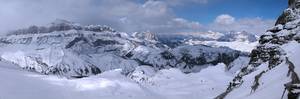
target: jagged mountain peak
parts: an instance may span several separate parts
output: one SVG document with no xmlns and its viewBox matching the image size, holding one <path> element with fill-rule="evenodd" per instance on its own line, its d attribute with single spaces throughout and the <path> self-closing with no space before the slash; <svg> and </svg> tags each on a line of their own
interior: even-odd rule
<svg viewBox="0 0 300 99">
<path fill-rule="evenodd" d="M 149 41 L 157 41 L 158 39 L 155 33 L 153 33 L 148 31 L 146 32 L 135 32 L 131 35 L 134 37 L 138 39 L 141 39 Z"/>
<path fill-rule="evenodd" d="M 276 25 L 280 24 L 283 25 L 284 25 L 289 22 L 293 21 L 297 19 L 299 19 L 300 11 L 300 1 L 298 0 L 289 0 L 288 7 L 278 18 L 275 24 Z"/>
<path fill-rule="evenodd" d="M 289 0 L 288 3 L 289 8 L 299 8 L 299 6 L 300 0 Z"/>
</svg>

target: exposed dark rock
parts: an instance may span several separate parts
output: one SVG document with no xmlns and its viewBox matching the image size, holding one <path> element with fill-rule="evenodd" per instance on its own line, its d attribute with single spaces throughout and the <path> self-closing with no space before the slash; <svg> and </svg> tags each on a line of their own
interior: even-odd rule
<svg viewBox="0 0 300 99">
<path fill-rule="evenodd" d="M 163 58 L 168 60 L 171 59 L 175 59 L 175 57 L 172 53 L 168 51 L 165 51 L 161 53 L 161 54 Z"/>
<path fill-rule="evenodd" d="M 87 38 L 81 37 L 76 37 L 75 39 L 67 44 L 65 48 L 70 48 L 76 44 L 76 43 L 80 41 L 89 42 L 85 39 Z"/>
<path fill-rule="evenodd" d="M 93 42 L 94 47 L 101 46 L 110 45 L 119 44 L 119 42 L 113 40 L 109 40 L 97 39 L 97 40 Z"/>
<path fill-rule="evenodd" d="M 291 11 L 289 10 L 285 11 L 278 17 L 278 18 L 275 24 L 276 25 L 280 25 L 278 24 L 284 25 L 288 22 L 295 20 L 294 19 L 293 15 L 292 17 L 291 15 Z"/>
<path fill-rule="evenodd" d="M 278 25 L 266 31 L 269 32 L 276 33 L 282 30 L 283 29 L 283 25 Z"/>
<path fill-rule="evenodd" d="M 291 79 L 292 80 L 284 85 L 285 86 L 285 90 L 289 91 L 288 92 L 288 99 L 298 99 L 300 94 L 300 92 L 294 92 L 294 90 L 300 90 L 300 86 L 297 85 L 300 85 L 300 80 L 298 75 L 295 71 L 295 69 L 294 71 L 295 66 L 287 57 L 286 59 L 286 63 L 288 66 L 289 67 L 288 76 L 290 76 Z M 290 75 L 291 73 L 291 77 Z"/>
<path fill-rule="evenodd" d="M 262 71 L 262 72 L 255 76 L 254 82 L 252 86 L 251 87 L 252 91 L 251 89 L 251 93 L 256 91 L 256 90 L 260 84 L 259 81 L 259 80 L 261 77 L 265 72 L 266 71 Z"/>
<path fill-rule="evenodd" d="M 128 53 L 124 56 L 127 58 L 131 58 L 133 55 L 133 53 L 131 52 Z"/>
</svg>

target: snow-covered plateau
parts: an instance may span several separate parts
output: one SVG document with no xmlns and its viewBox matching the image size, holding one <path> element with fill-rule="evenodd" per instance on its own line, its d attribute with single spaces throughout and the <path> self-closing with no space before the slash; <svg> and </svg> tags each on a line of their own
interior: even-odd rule
<svg viewBox="0 0 300 99">
<path fill-rule="evenodd" d="M 20 69 L 15 65 L 10 63 L 2 62 L 1 61 L 0 66 L 1 83 L 0 81 L 0 98 L 3 99 L 100 99 L 140 99 L 182 99 L 186 98 L 193 99 L 210 99 L 221 93 L 227 85 L 227 82 L 233 78 L 233 75 L 225 72 L 225 65 L 222 64 L 204 69 L 203 72 L 184 74 L 180 70 L 173 68 L 160 70 L 155 73 L 151 72 L 151 67 L 141 66 L 143 72 L 151 73 L 146 75 L 141 73 L 141 71 L 135 71 L 130 78 L 122 74 L 120 69 L 116 69 L 104 72 L 98 75 L 88 77 L 79 79 L 69 79 L 51 75 L 42 75 Z M 136 78 L 141 76 L 144 80 Z M 131 77 L 135 77 L 132 80 Z"/>
</svg>

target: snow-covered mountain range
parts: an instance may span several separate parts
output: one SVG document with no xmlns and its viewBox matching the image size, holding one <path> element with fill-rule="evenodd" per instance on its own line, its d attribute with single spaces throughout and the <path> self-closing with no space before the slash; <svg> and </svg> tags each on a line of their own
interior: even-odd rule
<svg viewBox="0 0 300 99">
<path fill-rule="evenodd" d="M 16 64 L 25 69 L 45 74 L 52 74 L 70 77 L 86 77 L 91 75 L 95 75 L 108 70 L 119 69 L 119 68 L 123 69 L 122 73 L 127 74 L 133 71 L 136 67 L 144 65 L 150 66 L 157 70 L 169 68 L 178 68 L 187 73 L 200 71 L 203 68 L 210 64 L 215 65 L 219 63 L 224 63 L 228 66 L 236 59 L 239 57 L 246 57 L 247 53 L 231 49 L 227 47 L 214 47 L 198 44 L 191 45 L 185 44 L 171 48 L 165 44 L 160 42 L 155 34 L 148 32 L 137 33 L 129 34 L 116 31 L 110 27 L 97 25 L 82 26 L 79 24 L 63 20 L 57 20 L 48 26 L 32 26 L 26 29 L 22 29 L 13 31 L 8 35 L 0 38 L 1 49 L 1 59 Z"/>
<path fill-rule="evenodd" d="M 198 99 L 199 96 L 206 98 L 212 98 L 221 93 L 234 74 L 241 68 L 246 66 L 249 61 L 249 52 L 242 50 L 233 49 L 227 46 L 215 46 L 203 44 L 188 44 L 186 40 L 195 38 L 186 38 L 182 40 L 172 38 L 177 44 L 172 46 L 162 40 L 160 36 L 150 32 L 136 32 L 131 34 L 117 31 L 107 26 L 95 25 L 82 26 L 82 25 L 64 20 L 57 20 L 46 26 L 35 26 L 10 32 L 9 34 L 0 38 L 0 74 L 5 76 L 5 81 L 0 82 L 0 87 L 6 90 L 0 90 L 0 98 L 14 99 L 15 98 L 39 98 L 59 92 L 57 95 L 66 99 L 82 98 L 97 99 L 100 97 L 106 97 L 110 99 L 126 98 L 131 98 L 138 99 L 142 98 L 181 99 L 187 96 L 191 96 L 191 99 Z M 20 79 L 24 84 L 16 83 L 14 79 Z M 212 40 L 202 40 L 203 42 L 210 41 L 220 42 L 222 41 Z M 48 99 L 53 99 L 53 96 L 49 96 Z M 235 43 L 230 41 L 223 41 L 229 43 Z M 36 93 L 35 95 L 27 94 L 29 93 Z M 204 92 L 199 95 L 199 91 Z M 45 90 L 47 93 L 40 92 Z"/>
<path fill-rule="evenodd" d="M 185 44 L 190 45 L 197 45 L 202 44 L 200 45 L 205 45 L 213 47 L 228 47 L 232 49 L 244 52 L 249 52 L 249 54 L 253 48 L 257 45 L 258 38 L 256 35 L 249 33 L 245 31 L 240 32 L 236 32 L 232 31 L 227 33 L 224 33 L 209 31 L 207 32 L 185 33 L 168 34 L 164 34 L 158 35 L 159 41 L 171 47 L 175 47 L 179 45 Z"/>
</svg>

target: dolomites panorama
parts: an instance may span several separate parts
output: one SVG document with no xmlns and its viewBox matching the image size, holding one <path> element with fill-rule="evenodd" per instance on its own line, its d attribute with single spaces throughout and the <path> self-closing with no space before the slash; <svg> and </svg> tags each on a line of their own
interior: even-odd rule
<svg viewBox="0 0 300 99">
<path fill-rule="evenodd" d="M 261 15 L 257 11 L 264 12 L 264 17 L 270 17 L 274 13 L 261 8 L 276 8 L 281 1 L 255 1 L 236 0 L 228 1 L 190 0 L 116 0 L 112 1 L 100 0 L 73 1 L 67 0 L 59 1 L 55 0 L 51 1 L 44 0 L 38 1 L 33 0 L 23 1 L 18 0 L 6 1 L 0 1 L 0 31 L 6 30 L 0 37 L 0 99 L 118 99 L 122 98 L 127 99 L 299 99 L 300 91 L 300 63 L 298 58 L 300 54 L 300 0 L 285 0 L 287 8 L 279 15 L 275 16 L 277 20 L 264 20 L 264 18 L 257 18 L 251 19 L 251 16 Z M 224 11 L 218 8 L 232 8 L 239 13 L 236 17 L 226 14 L 219 15 L 210 23 L 202 24 L 190 17 L 199 15 L 192 12 L 207 12 L 200 17 L 206 20 L 214 14 L 202 9 L 206 8 L 217 13 Z M 251 10 L 246 14 L 240 10 L 247 9 L 249 5 L 255 6 L 258 10 Z M 56 5 L 60 10 L 48 9 L 50 5 Z M 244 6 L 232 6 L 232 1 Z M 267 2 L 273 2 L 269 5 L 260 5 Z M 19 19 L 30 17 L 30 19 L 20 21 Z M 248 14 L 250 14 L 248 18 L 240 18 Z M 55 20 L 49 21 L 51 17 L 55 16 Z M 20 7 L 25 9 L 15 10 Z M 213 4 L 218 6 L 212 8 Z"/>
</svg>

